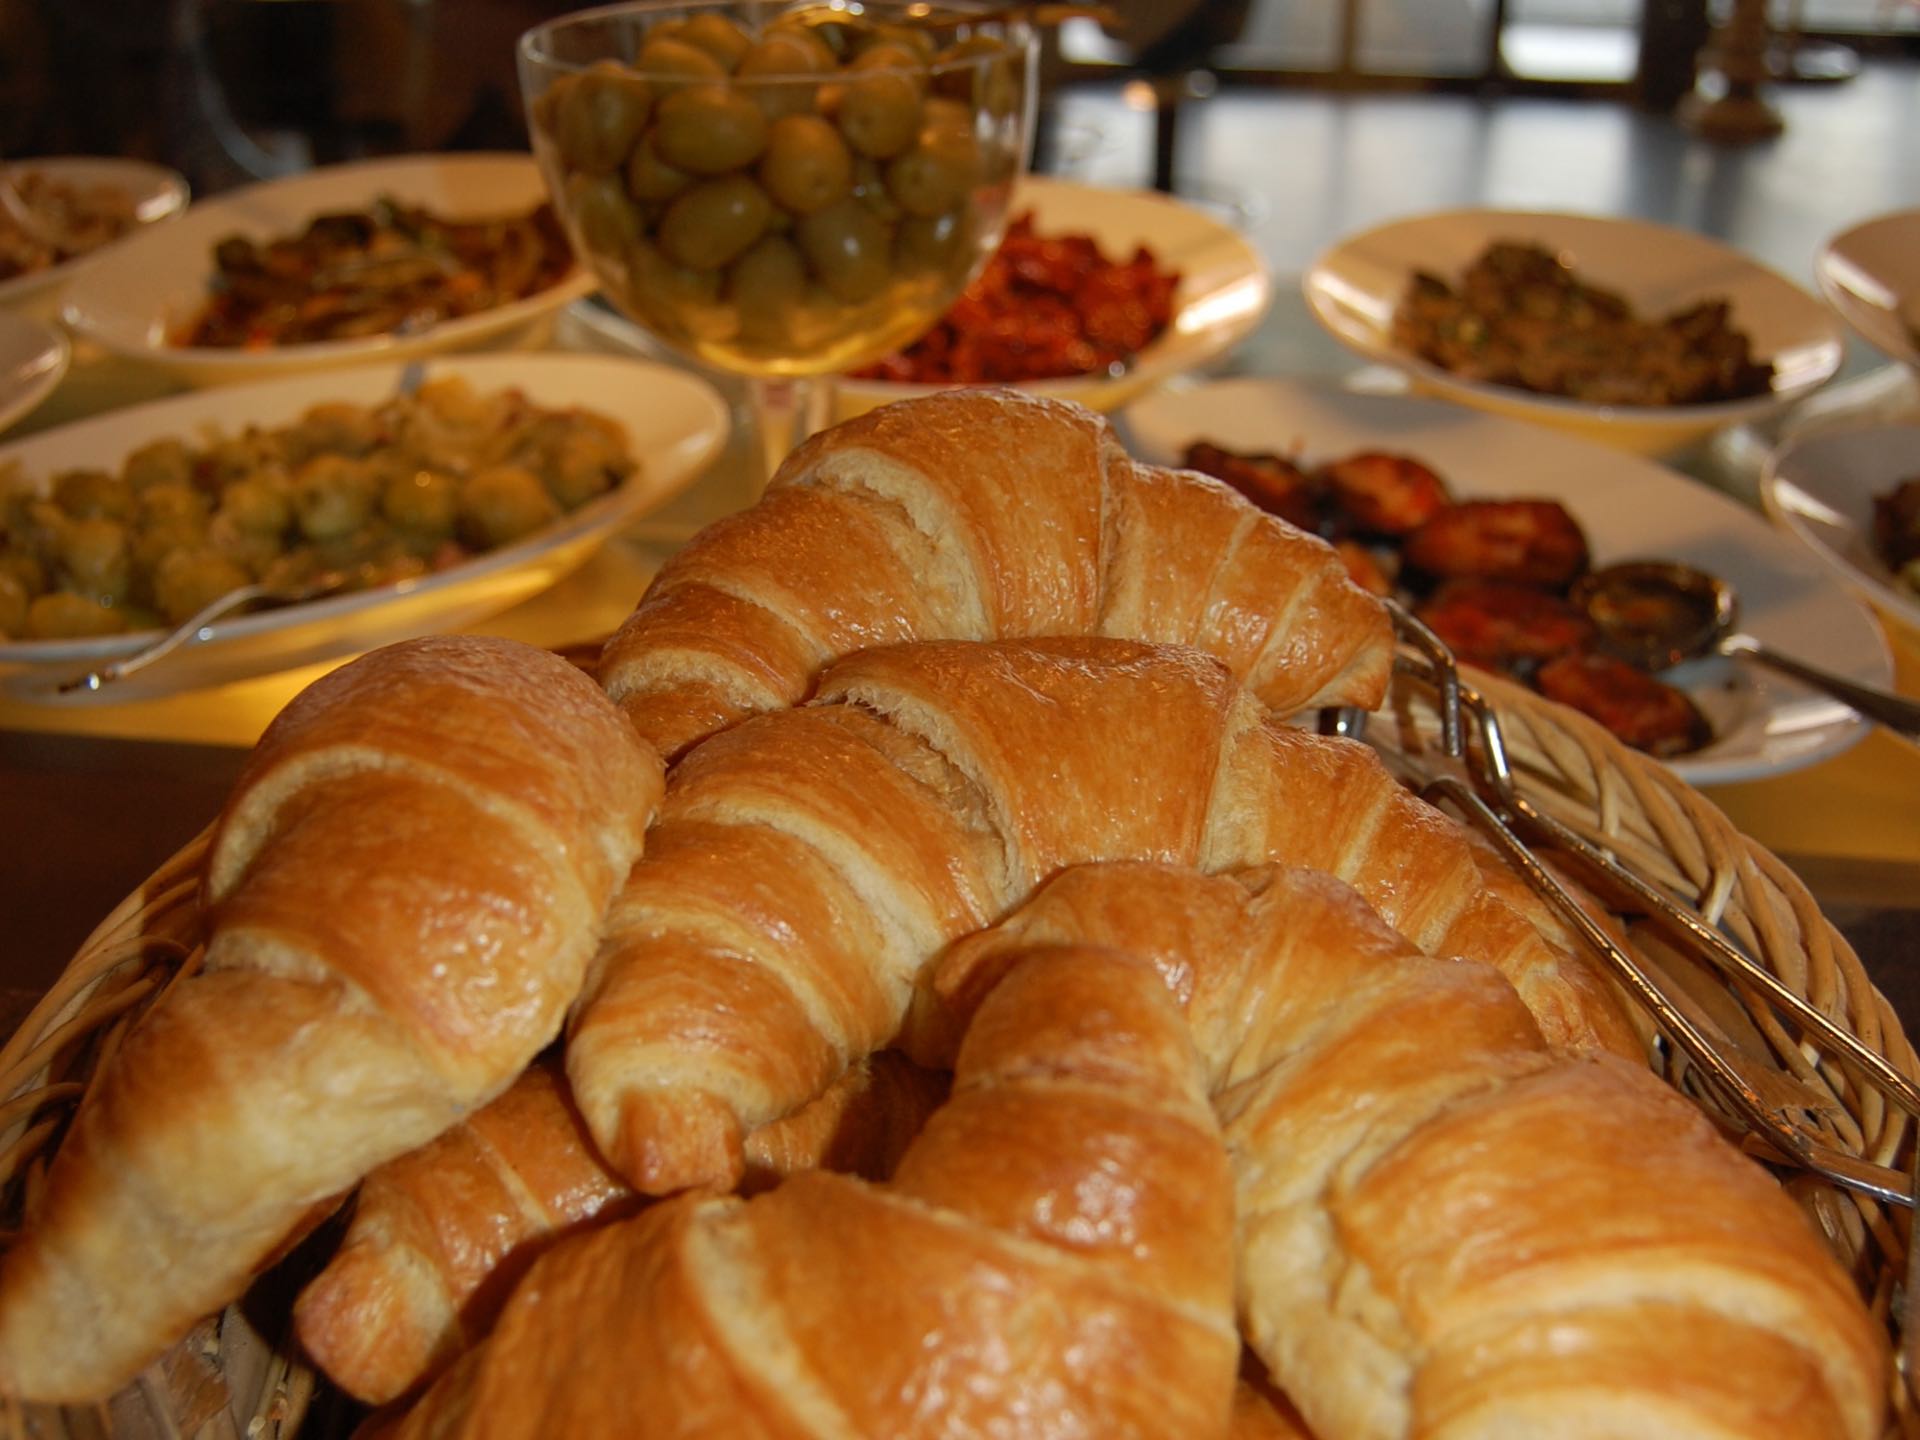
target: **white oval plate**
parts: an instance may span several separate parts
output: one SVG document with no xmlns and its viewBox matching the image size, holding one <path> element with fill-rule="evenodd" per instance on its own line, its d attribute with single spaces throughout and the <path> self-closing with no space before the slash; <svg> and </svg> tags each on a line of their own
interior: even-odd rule
<svg viewBox="0 0 1920 1440">
<path fill-rule="evenodd" d="M 264 240 L 296 234 L 320 213 L 365 208 L 384 195 L 454 218 L 494 217 L 526 211 L 546 198 L 544 183 L 531 155 L 495 154 L 405 157 L 330 167 L 241 189 L 194 205 L 179 221 L 124 241 L 68 289 L 63 314 L 68 324 L 116 354 L 161 365 L 196 384 L 252 380 L 370 360 L 397 359 L 472 347 L 517 333 L 594 288 L 593 278 L 577 265 L 565 279 L 538 294 L 404 336 L 384 335 L 256 350 L 174 346 L 166 337 L 206 302 L 215 244 L 234 233 Z"/>
<path fill-rule="evenodd" d="M 1611 446 L 1645 454 L 1673 453 L 1723 427 L 1767 415 L 1827 382 L 1843 362 L 1845 341 L 1826 306 L 1792 282 L 1728 246 L 1691 232 L 1622 218 L 1493 210 L 1461 210 L 1410 217 L 1343 239 L 1317 258 L 1302 281 L 1313 317 L 1337 339 L 1366 358 L 1404 370 L 1417 387 L 1480 409 L 1566 429 Z M 1609 407 L 1459 378 L 1403 349 L 1392 337 L 1391 319 L 1416 269 L 1453 281 L 1493 240 L 1533 241 L 1559 253 L 1585 279 L 1621 293 L 1639 313 L 1661 314 L 1710 297 L 1730 300 L 1733 324 L 1752 336 L 1755 353 L 1776 366 L 1771 393 L 1743 400 L 1675 407 Z"/>
<path fill-rule="evenodd" d="M 1193 369 L 1226 352 L 1256 328 L 1271 302 L 1271 280 L 1263 258 L 1240 234 L 1199 209 L 1156 191 L 1108 189 L 1027 175 L 1016 189 L 1010 214 L 1032 212 L 1039 234 L 1090 234 L 1110 258 L 1127 259 L 1139 245 L 1150 249 L 1159 268 L 1179 271 L 1173 315 L 1165 332 L 1140 351 L 1122 374 L 1025 381 L 1018 388 L 1077 402 L 1102 411 L 1116 409 L 1155 384 Z M 946 387 L 843 378 L 836 382 L 837 408 L 842 417 Z"/>
<path fill-rule="evenodd" d="M 28 414 L 52 393 L 68 368 L 71 350 L 64 334 L 22 314 L 0 311 L 0 432 Z"/>
<path fill-rule="evenodd" d="M 16 160 L 6 167 L 7 172 L 38 171 L 58 181 L 77 186 L 113 186 L 125 190 L 133 201 L 136 217 L 145 226 L 177 218 L 187 207 L 190 190 L 184 177 L 174 170 L 142 161 L 105 157 L 61 157 Z M 104 246 L 63 263 L 0 282 L 0 307 L 29 309 L 37 318 L 54 319 L 58 311 L 56 291 L 138 234 L 137 230 Z M 48 313 L 39 315 L 44 304 Z"/>
<path fill-rule="evenodd" d="M 1840 579 L 1920 636 L 1920 598 L 1899 586 L 1871 543 L 1873 498 L 1920 474 L 1920 426 L 1900 425 L 1810 435 L 1787 444 L 1768 458 L 1760 494 L 1769 514 Z"/>
<path fill-rule="evenodd" d="M 1879 350 L 1920 370 L 1920 207 L 1868 220 L 1831 238 L 1815 260 L 1815 277 L 1825 297 L 1853 329 Z"/>
<path fill-rule="evenodd" d="M 1672 558 L 1704 568 L 1732 582 L 1740 592 L 1744 629 L 1791 655 L 1804 656 L 1849 679 L 1890 689 L 1893 665 L 1875 620 L 1813 558 L 1733 500 L 1651 462 L 1526 425 L 1428 400 L 1356 393 L 1277 380 L 1242 379 L 1149 397 L 1126 411 L 1122 422 L 1137 455 L 1176 464 L 1187 443 L 1204 438 L 1227 447 L 1332 458 L 1363 446 L 1409 453 L 1433 465 L 1464 498 L 1551 498 L 1564 504 L 1584 526 L 1596 565 L 1634 558 Z M 1708 716 L 1717 737 L 1709 747 L 1669 764 L 1693 784 L 1723 783 L 1780 774 L 1835 755 L 1863 738 L 1868 726 L 1845 707 L 1758 669 L 1715 658 L 1687 665 L 1667 677 L 1685 688 Z"/>
<path fill-rule="evenodd" d="M 74 640 L 0 642 L 0 687 L 16 698 L 53 703 L 102 703 L 191 689 L 352 654 L 410 636 L 458 628 L 530 598 L 582 564 L 622 526 L 687 485 L 721 447 L 729 427 L 727 406 L 710 385 L 684 372 L 634 359 L 571 355 L 514 355 L 440 358 L 425 364 L 428 378 L 461 376 L 482 394 L 515 386 L 543 408 L 583 407 L 609 416 L 624 426 L 638 469 L 623 485 L 520 541 L 421 579 L 219 621 L 206 638 L 96 693 L 55 694 L 58 682 L 147 645 L 155 632 Z M 393 363 L 175 397 L 52 430 L 0 450 L 0 463 L 17 462 L 36 481 L 73 466 L 117 469 L 131 451 L 154 439 L 286 424 L 320 401 L 374 403 L 394 393 L 406 367 Z"/>
</svg>

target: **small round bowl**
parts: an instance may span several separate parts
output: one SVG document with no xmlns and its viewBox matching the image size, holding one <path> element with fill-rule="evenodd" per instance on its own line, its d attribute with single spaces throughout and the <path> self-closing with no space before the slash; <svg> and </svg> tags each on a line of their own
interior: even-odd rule
<svg viewBox="0 0 1920 1440">
<path fill-rule="evenodd" d="M 1662 455 L 1684 450 L 1724 427 L 1761 418 L 1814 391 L 1834 376 L 1844 357 L 1844 339 L 1829 310 L 1812 295 L 1739 251 L 1691 232 L 1621 218 L 1495 210 L 1460 210 L 1405 218 L 1344 239 L 1315 259 L 1302 284 L 1312 315 L 1337 339 L 1366 358 L 1405 371 L 1413 388 L 1493 413 L 1544 424 L 1637 454 Z M 1582 279 L 1621 294 L 1640 315 L 1660 315 L 1715 297 L 1730 302 L 1733 325 L 1752 337 L 1755 356 L 1774 365 L 1772 388 L 1764 395 L 1732 401 L 1664 407 L 1609 406 L 1537 394 L 1522 389 L 1460 378 L 1406 350 L 1392 334 L 1392 318 L 1416 270 L 1452 280 L 1495 240 L 1531 241 L 1559 253 Z"/>
<path fill-rule="evenodd" d="M 1815 261 L 1815 276 L 1824 297 L 1860 336 L 1881 351 L 1920 372 L 1920 207 L 1871 219 L 1830 238 Z"/>
<path fill-rule="evenodd" d="M 15 160 L 4 167 L 9 174 L 37 172 L 59 183 L 83 188 L 106 187 L 123 191 L 131 202 L 137 228 L 115 240 L 66 261 L 0 281 L 0 306 L 49 323 L 58 319 L 63 288 L 145 228 L 176 219 L 188 208 L 189 183 L 175 170 L 141 161 L 106 157 L 61 157 Z"/>
<path fill-rule="evenodd" d="M 570 237 L 615 307 L 670 347 L 719 369 L 755 376 L 824 376 L 874 360 L 927 330 L 983 264 L 1003 232 L 1014 183 L 1024 167 L 1034 90 L 1033 48 L 1028 27 L 972 4 L 939 7 L 956 25 L 933 30 L 918 0 L 866 0 L 861 6 L 794 14 L 750 0 L 639 0 L 567 16 L 526 32 L 518 58 L 533 146 Z"/>
<path fill-rule="evenodd" d="M 217 242 L 237 233 L 259 241 L 299 234 L 318 214 L 365 209 L 384 196 L 457 220 L 525 213 L 546 198 L 539 172 L 531 158 L 513 153 L 403 157 L 329 167 L 255 185 L 195 204 L 179 221 L 125 240 L 68 288 L 62 316 L 72 328 L 119 356 L 156 365 L 195 385 L 261 380 L 375 360 L 397 360 L 508 343 L 527 337 L 563 306 L 591 292 L 594 279 L 577 266 L 557 283 L 523 299 L 407 333 L 253 349 L 180 346 L 169 338 L 207 302 Z"/>
</svg>

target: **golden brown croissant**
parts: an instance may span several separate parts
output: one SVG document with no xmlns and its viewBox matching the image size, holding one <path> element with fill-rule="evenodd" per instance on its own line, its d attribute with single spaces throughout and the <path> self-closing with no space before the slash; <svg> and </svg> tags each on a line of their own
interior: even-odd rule
<svg viewBox="0 0 1920 1440">
<path fill-rule="evenodd" d="M 40 1400 L 85 1400 L 114 1390 L 198 1317 L 233 1298 L 291 1231 L 375 1165 L 424 1143 L 504 1089 L 558 1030 L 593 951 L 603 910 L 637 853 L 661 784 L 660 761 L 592 682 L 554 655 L 512 642 L 444 636 L 381 650 L 318 681 L 287 707 L 256 748 L 211 839 L 205 889 L 211 917 L 203 966 L 147 1013 L 98 1076 L 49 1172 L 44 1200 L 0 1269 L 0 1391 Z"/>
<path fill-rule="evenodd" d="M 1516 977 L 1561 1044 L 1596 1044 L 1630 1033 L 1603 984 L 1485 892 L 1456 824 L 1400 789 L 1366 748 L 1281 728 L 1219 662 L 1195 650 L 1088 637 L 1015 642 L 919 644 L 862 652 L 828 669 L 814 705 L 754 718 L 698 746 L 676 767 L 647 850 L 615 904 L 593 974 L 569 1025 L 567 1068 L 575 1097 L 603 1155 L 643 1192 L 733 1183 L 743 1133 L 803 1105 L 854 1058 L 891 1042 L 907 1016 L 921 969 L 946 943 L 997 918 L 1060 867 L 1098 859 L 1158 859 L 1215 869 L 1271 860 L 1317 865 L 1350 879 L 1412 936 L 1485 958 Z M 949 1060 L 953 1036 L 912 1033 L 909 1052 L 936 1066 Z"/>
<path fill-rule="evenodd" d="M 1286 711 L 1324 704 L 1378 705 L 1390 670 L 1393 635 L 1383 606 L 1350 582 L 1335 552 L 1321 541 L 1259 511 L 1230 488 L 1206 477 L 1132 463 L 1103 419 L 1077 406 L 1008 390 L 954 390 L 882 408 L 817 435 L 790 455 L 757 506 L 708 528 L 668 563 L 602 655 L 600 678 L 644 734 L 669 756 L 736 719 L 797 704 L 825 665 L 855 650 L 915 640 L 1101 635 L 1197 646 L 1222 659 L 1269 706 Z"/>
<path fill-rule="evenodd" d="M 295 1309 L 296 1329 L 303 1346 L 337 1384 L 360 1399 L 383 1405 L 428 1380 L 489 1329 L 517 1279 L 545 1247 L 585 1220 L 631 1208 L 635 1194 L 599 1161 L 554 1066 L 536 1062 L 503 1095 L 430 1143 L 371 1172 L 361 1187 L 350 1229 L 330 1263 L 301 1295 Z M 818 1101 L 748 1136 L 745 1192 L 763 1189 L 785 1175 L 817 1167 L 883 1179 L 945 1093 L 945 1077 L 887 1051 L 845 1074 Z"/>
<path fill-rule="evenodd" d="M 1719 1136 L 1700 1112 L 1643 1068 L 1607 1055 L 1555 1056 L 1507 982 L 1485 966 L 1425 957 L 1380 922 L 1354 892 L 1325 876 L 1267 868 L 1222 878 L 1138 863 L 1066 871 L 999 927 L 962 941 L 942 960 L 942 990 L 960 1011 L 1038 944 L 1118 945 L 1152 962 L 1185 1001 L 1235 1169 L 1242 1330 L 1321 1440 L 1528 1435 L 1870 1440 L 1879 1434 L 1886 1347 L 1848 1278 L 1785 1192 Z"/>
<path fill-rule="evenodd" d="M 492 1335 L 437 1383 L 394 1433 L 406 1438 L 608 1436 L 925 1440 L 964 1435 L 1173 1440 L 1225 1435 L 1240 1345 L 1232 1324 L 1231 1207 L 1226 1162 L 1178 1010 L 1150 968 L 1108 953 L 1052 949 L 1016 964 L 979 1010 L 961 1051 L 953 1090 L 884 1187 L 821 1171 L 796 1177 L 754 1200 L 679 1198 L 550 1249 L 516 1290 Z"/>
</svg>

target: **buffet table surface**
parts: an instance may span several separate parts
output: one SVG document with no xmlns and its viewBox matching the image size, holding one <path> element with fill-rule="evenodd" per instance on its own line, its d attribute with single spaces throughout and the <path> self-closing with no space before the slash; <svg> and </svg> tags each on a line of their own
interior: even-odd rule
<svg viewBox="0 0 1920 1440">
<path fill-rule="evenodd" d="M 7 862 L 0 866 L 0 913 L 7 917 L 8 940 L 0 959 L 0 1035 L 52 979 L 97 922 L 212 819 L 254 739 L 288 698 L 326 666 L 170 697 L 126 704 L 55 708 L 0 699 L 0 814 L 7 827 Z M 1920 959 L 1920 749 L 1877 732 L 1837 758 L 1776 778 L 1716 787 L 1708 793 L 1742 829 L 1779 854 L 1802 876 L 1899 1010 L 1910 1032 L 1920 1031 L 1920 983 L 1910 962 Z M 709 472 L 555 588 L 475 628 L 555 648 L 593 641 L 618 626 L 671 546 L 700 525 L 751 501 L 758 446 L 737 403 L 735 432 Z M 1229 360 L 1231 373 L 1351 378 L 1355 363 L 1318 331 L 1285 278 L 1261 330 Z M 84 353 L 52 399 L 9 438 L 175 391 L 164 376 Z M 546 343 L 561 350 L 617 350 L 619 343 L 576 311 L 559 316 Z M 1920 640 L 1884 620 L 1901 693 L 1920 697 Z M 1681 467 L 1751 503 L 1751 477 L 1704 451 Z M 739 386 L 721 380 L 722 390 L 738 403 Z"/>
</svg>

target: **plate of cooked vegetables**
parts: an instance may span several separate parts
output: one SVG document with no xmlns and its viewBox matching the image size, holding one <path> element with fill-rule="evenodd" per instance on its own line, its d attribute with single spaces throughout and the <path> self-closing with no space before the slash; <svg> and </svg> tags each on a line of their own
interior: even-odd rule
<svg viewBox="0 0 1920 1440">
<path fill-rule="evenodd" d="M 222 383 L 350 363 L 477 347 L 523 336 L 557 308 L 591 291 L 593 279 L 578 266 L 531 157 L 505 154 L 406 157 L 336 166 L 256 185 L 194 205 L 177 223 L 134 237 L 92 268 L 67 293 L 63 316 L 74 329 L 119 355 L 163 366 L 193 383 Z"/>
<path fill-rule="evenodd" d="M 0 449 L 0 686 L 20 699 L 134 699 L 317 662 L 423 632 L 457 628 L 531 597 L 583 563 L 624 525 L 692 480 L 725 440 L 729 416 L 722 398 L 699 377 L 640 360 L 579 355 L 509 355 L 368 366 L 171 398 L 49 431 Z M 199 640 L 101 691 L 61 696 L 60 682 L 136 652 L 241 586 L 324 597 L 237 614 L 203 628 Z"/>
<path fill-rule="evenodd" d="M 62 156 L 15 160 L 0 171 L 0 307 L 31 310 L 37 318 L 53 319 L 58 309 L 58 290 L 121 241 L 142 228 L 179 217 L 188 204 L 189 189 L 183 177 L 171 169 L 141 161 L 109 157 Z"/>
<path fill-rule="evenodd" d="M 1678 560 L 1731 581 L 1741 598 L 1741 628 L 1770 646 L 1863 684 L 1891 689 L 1892 663 L 1877 623 L 1819 563 L 1750 510 L 1657 464 L 1577 439 L 1424 398 L 1359 393 L 1280 380 L 1236 379 L 1146 398 L 1125 411 L 1124 422 L 1138 454 L 1215 474 L 1267 509 L 1336 543 L 1357 583 L 1400 600 L 1468 663 L 1512 676 L 1601 722 L 1623 741 L 1661 758 L 1695 785 L 1780 774 L 1837 754 L 1860 739 L 1868 727 L 1849 710 L 1786 679 L 1715 657 L 1648 674 L 1607 651 L 1575 588 L 1580 578 L 1599 567 L 1632 560 Z"/>
<path fill-rule="evenodd" d="M 987 266 L 927 337 L 838 382 L 843 414 L 951 385 L 1012 384 L 1104 410 L 1116 409 L 1152 385 L 1224 354 L 1257 327 L 1271 300 L 1270 280 L 1264 261 L 1244 237 L 1211 216 L 1170 196 L 1148 191 L 1111 190 L 1029 175 L 1017 187 L 1008 233 Z"/>
<path fill-rule="evenodd" d="M 1752 421 L 1812 392 L 1833 377 L 1843 360 L 1844 340 L 1830 311 L 1808 292 L 1733 248 L 1693 232 L 1608 216 L 1462 209 L 1410 217 L 1345 238 L 1314 260 L 1302 283 L 1310 312 L 1335 338 L 1368 359 L 1405 371 L 1414 388 L 1481 409 L 1553 426 L 1646 455 L 1674 453 L 1729 425 Z"/>
</svg>

